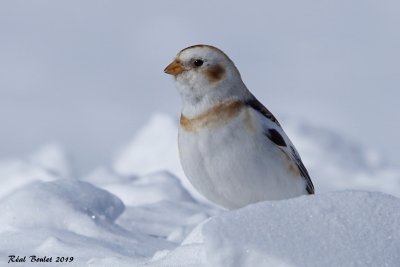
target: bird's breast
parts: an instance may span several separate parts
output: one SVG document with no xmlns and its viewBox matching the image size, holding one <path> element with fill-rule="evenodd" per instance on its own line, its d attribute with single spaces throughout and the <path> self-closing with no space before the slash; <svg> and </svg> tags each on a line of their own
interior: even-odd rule
<svg viewBox="0 0 400 267">
<path fill-rule="evenodd" d="M 198 120 L 188 122 L 181 118 L 181 124 L 179 128 L 179 139 L 178 137 L 180 159 L 184 172 L 193 185 L 209 199 L 224 206 L 231 206 L 230 201 L 223 196 L 237 191 L 243 184 L 231 181 L 239 177 L 246 178 L 243 166 L 251 166 L 251 163 L 259 153 L 256 151 L 260 145 L 257 141 L 262 139 L 262 135 L 257 133 L 257 125 L 248 110 L 239 103 L 234 102 L 221 109 L 217 118 L 210 114 L 207 120 Z M 190 123 L 190 129 L 187 123 Z"/>
</svg>

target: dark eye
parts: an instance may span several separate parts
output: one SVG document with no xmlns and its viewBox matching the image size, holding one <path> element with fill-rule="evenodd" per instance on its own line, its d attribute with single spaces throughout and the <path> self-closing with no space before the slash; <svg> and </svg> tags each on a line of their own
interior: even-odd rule
<svg viewBox="0 0 400 267">
<path fill-rule="evenodd" d="M 201 66 L 204 62 L 203 61 L 203 60 L 198 59 L 194 61 L 194 65 L 197 67 Z"/>
</svg>

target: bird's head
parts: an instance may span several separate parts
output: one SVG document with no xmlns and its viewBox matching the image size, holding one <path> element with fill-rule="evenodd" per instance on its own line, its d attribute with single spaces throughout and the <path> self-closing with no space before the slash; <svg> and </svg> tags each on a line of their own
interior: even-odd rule
<svg viewBox="0 0 400 267">
<path fill-rule="evenodd" d="M 185 48 L 178 53 L 173 62 L 166 67 L 164 72 L 175 77 L 176 85 L 185 105 L 212 105 L 219 102 L 222 102 L 236 96 L 243 95 L 247 90 L 242 81 L 239 72 L 230 58 L 223 52 L 217 48 L 207 45 L 196 45 Z"/>
</svg>

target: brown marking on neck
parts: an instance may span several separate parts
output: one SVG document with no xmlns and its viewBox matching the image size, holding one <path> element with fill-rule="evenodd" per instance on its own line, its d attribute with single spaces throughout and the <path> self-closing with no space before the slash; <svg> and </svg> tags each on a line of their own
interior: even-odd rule
<svg viewBox="0 0 400 267">
<path fill-rule="evenodd" d="M 214 83 L 220 81 L 224 78 L 225 74 L 225 70 L 221 65 L 217 64 L 218 65 L 210 66 L 205 72 L 205 73 L 210 83 Z"/>
<path fill-rule="evenodd" d="M 197 116 L 193 118 L 188 118 L 181 114 L 180 122 L 180 126 L 185 130 L 189 132 L 194 132 L 205 127 L 215 127 L 222 126 L 233 118 L 240 113 L 241 109 L 244 107 L 244 103 L 240 101 L 231 101 L 222 103 Z"/>
</svg>

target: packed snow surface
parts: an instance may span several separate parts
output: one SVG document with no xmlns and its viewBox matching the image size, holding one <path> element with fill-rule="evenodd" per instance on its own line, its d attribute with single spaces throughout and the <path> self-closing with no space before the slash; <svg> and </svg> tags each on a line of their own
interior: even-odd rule
<svg viewBox="0 0 400 267">
<path fill-rule="evenodd" d="M 309 196 L 278 202 L 267 202 L 255 204 L 241 210 L 229 212 L 213 218 L 203 227 L 203 234 L 206 259 L 210 266 L 344 266 L 397 266 L 400 262 L 400 233 L 399 229 L 400 217 L 399 211 L 400 205 L 399 199 L 391 196 L 378 193 L 352 192 L 335 192 L 313 196 Z"/>
<path fill-rule="evenodd" d="M 176 124 L 170 117 L 159 114 L 154 116 L 114 158 L 110 167 L 100 166 L 84 177 L 76 177 L 68 159 L 60 146 L 55 144 L 48 145 L 24 159 L 0 159 L 0 266 L 43 266 L 45 263 L 30 263 L 30 256 L 52 258 L 51 266 L 246 266 L 398 266 L 400 261 L 400 198 L 400 171 L 386 163 L 378 154 L 326 129 L 288 121 L 285 128 L 300 152 L 311 173 L 318 194 L 282 201 L 256 203 L 238 210 L 227 211 L 213 205 L 200 196 L 185 179 L 179 164 L 176 146 Z M 26 258 L 26 262 L 8 264 L 10 254 Z M 68 263 L 55 262 L 57 257 L 74 257 L 73 261 Z"/>
</svg>

